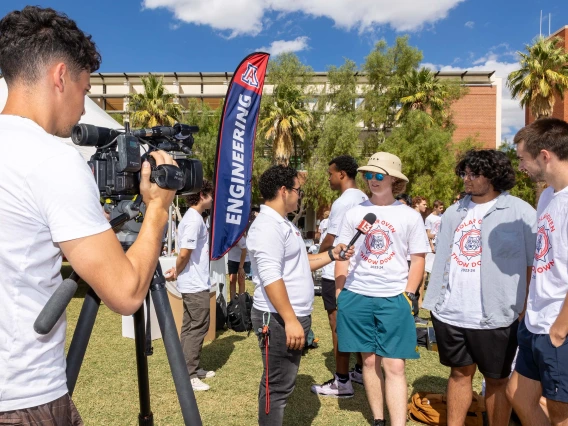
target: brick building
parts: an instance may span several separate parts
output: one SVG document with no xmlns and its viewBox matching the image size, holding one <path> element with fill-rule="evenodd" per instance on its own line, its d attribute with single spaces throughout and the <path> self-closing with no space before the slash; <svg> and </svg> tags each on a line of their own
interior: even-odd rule
<svg viewBox="0 0 568 426">
<path fill-rule="evenodd" d="M 458 80 L 468 89 L 468 93 L 451 106 L 455 126 L 454 141 L 460 141 L 468 137 L 475 137 L 489 148 L 495 148 L 501 144 L 501 78 L 494 77 L 494 71 L 468 71 L 452 72 L 440 71 L 435 74 L 441 80 Z M 186 108 L 189 99 L 194 98 L 213 108 L 221 106 L 233 73 L 226 72 L 205 72 L 183 73 L 171 72 L 169 73 L 160 73 L 164 78 L 164 84 L 168 92 L 178 95 L 176 101 Z M 92 73 L 91 78 L 91 90 L 89 96 L 103 109 L 109 113 L 124 113 L 128 102 L 127 97 L 130 94 L 143 92 L 143 87 L 140 79 L 149 73 Z M 326 72 L 315 72 L 313 82 L 316 93 L 324 93 L 328 80 Z M 358 90 L 362 93 L 367 82 L 366 76 L 358 73 Z M 268 84 L 264 86 L 264 93 L 272 93 L 273 87 Z M 362 97 L 357 105 L 362 105 Z"/>
<path fill-rule="evenodd" d="M 557 94 L 555 97 L 555 104 L 554 104 L 552 117 L 560 119 L 568 122 L 568 94 L 564 94 L 564 99 L 561 99 Z M 548 37 L 551 38 L 557 37 L 561 40 L 560 44 L 568 53 L 568 43 L 567 39 L 568 33 L 568 25 L 556 31 Z M 530 106 L 525 109 L 525 126 L 531 123 L 535 120 L 530 111 Z"/>
</svg>

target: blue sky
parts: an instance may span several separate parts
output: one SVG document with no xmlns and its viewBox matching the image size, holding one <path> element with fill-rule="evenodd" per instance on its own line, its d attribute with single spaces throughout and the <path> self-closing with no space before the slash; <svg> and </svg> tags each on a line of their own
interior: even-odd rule
<svg viewBox="0 0 568 426">
<path fill-rule="evenodd" d="M 341 65 L 346 57 L 361 65 L 376 41 L 384 37 L 390 44 L 399 35 L 409 34 L 411 44 L 423 51 L 425 65 L 437 70 L 468 69 L 496 71 L 497 76 L 504 77 L 516 67 L 516 51 L 521 50 L 538 35 L 541 9 L 543 13 L 542 32 L 548 34 L 548 16 L 550 12 L 552 32 L 568 24 L 568 2 L 559 0 L 548 1 L 540 0 L 495 1 L 483 0 L 162 0 L 64 0 L 36 1 L 32 3 L 52 7 L 65 13 L 76 20 L 81 29 L 92 35 L 103 57 L 101 72 L 191 72 L 232 71 L 246 54 L 262 48 L 274 54 L 284 51 L 295 51 L 303 62 L 317 71 L 325 71 L 329 65 Z M 504 87 L 503 100 L 503 137 L 510 138 L 524 123 L 523 113 Z M 0 4 L 0 15 L 22 8 L 28 3 L 17 0 L 3 0 Z"/>
</svg>

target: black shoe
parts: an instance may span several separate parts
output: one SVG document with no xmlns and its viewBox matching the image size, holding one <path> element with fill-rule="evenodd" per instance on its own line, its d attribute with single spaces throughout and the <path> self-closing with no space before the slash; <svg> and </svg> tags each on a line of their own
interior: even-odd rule
<svg viewBox="0 0 568 426">
<path fill-rule="evenodd" d="M 428 323 L 428 321 L 421 318 L 417 316 L 414 317 L 415 324 L 423 325 L 427 325 Z"/>
<path fill-rule="evenodd" d="M 374 419 L 374 421 L 373 425 L 376 426 L 386 426 L 386 420 Z"/>
</svg>

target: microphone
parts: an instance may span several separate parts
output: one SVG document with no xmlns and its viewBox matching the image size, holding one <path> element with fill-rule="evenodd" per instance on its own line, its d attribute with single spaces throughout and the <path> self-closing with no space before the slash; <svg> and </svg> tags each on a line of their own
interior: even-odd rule
<svg viewBox="0 0 568 426">
<path fill-rule="evenodd" d="M 41 335 L 45 335 L 49 333 L 62 315 L 75 293 L 78 287 L 77 282 L 69 278 L 63 281 L 45 305 L 34 323 L 33 327 L 36 332 Z"/>
<path fill-rule="evenodd" d="M 360 224 L 356 227 L 357 231 L 352 239 L 347 246 L 348 248 L 355 244 L 355 243 L 360 236 L 368 233 L 371 229 L 376 220 L 376 215 L 372 213 L 367 213 L 364 217 Z M 345 259 L 345 250 L 340 251 L 340 258 Z"/>
</svg>

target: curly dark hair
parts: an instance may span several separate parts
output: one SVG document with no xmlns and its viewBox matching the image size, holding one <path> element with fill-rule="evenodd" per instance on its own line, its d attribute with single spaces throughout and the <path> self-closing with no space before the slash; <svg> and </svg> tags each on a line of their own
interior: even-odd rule
<svg viewBox="0 0 568 426">
<path fill-rule="evenodd" d="M 356 161 L 353 157 L 346 155 L 341 155 L 331 160 L 328 164 L 329 166 L 334 165 L 338 171 L 344 171 L 349 178 L 354 180 L 356 178 L 357 174 L 358 165 Z"/>
<path fill-rule="evenodd" d="M 186 195 L 185 199 L 189 206 L 194 206 L 200 203 L 201 196 L 207 197 L 205 196 L 209 195 L 213 195 L 213 184 L 209 181 L 204 179 L 201 190 L 197 193 Z"/>
<path fill-rule="evenodd" d="M 568 159 L 568 123 L 562 120 L 554 118 L 543 118 L 533 122 L 529 125 L 522 128 L 514 137 L 514 143 L 517 144 L 522 141 L 525 143 L 525 149 L 533 158 L 537 157 L 541 150 L 545 150 L 553 152 L 562 161 Z"/>
<path fill-rule="evenodd" d="M 461 173 L 465 173 L 465 169 L 469 168 L 472 173 L 481 175 L 490 180 L 493 187 L 496 191 L 502 192 L 510 189 L 514 187 L 516 183 L 515 171 L 507 155 L 503 152 L 491 149 L 482 149 L 480 150 L 469 150 L 459 162 L 455 168 L 455 172 L 458 177 Z"/>
<path fill-rule="evenodd" d="M 42 8 L 35 6 L 27 6 L 23 10 L 10 12 L 0 22 L 0 69 L 8 85 L 16 80 L 28 84 L 36 82 L 40 77 L 41 68 L 51 64 L 55 60 L 64 61 L 69 68 L 72 77 L 76 78 L 81 71 L 93 72 L 99 68 L 101 61 L 101 57 L 90 35 L 87 35 L 77 27 L 76 23 L 65 15 L 50 8 Z"/>
<path fill-rule="evenodd" d="M 278 165 L 277 166 L 273 166 L 266 170 L 261 176 L 259 182 L 259 189 L 264 200 L 266 201 L 270 201 L 276 198 L 278 190 L 283 186 L 291 190 L 294 186 L 294 179 L 298 177 L 298 172 L 293 167 Z"/>
<path fill-rule="evenodd" d="M 412 199 L 408 194 L 404 193 L 401 193 L 397 195 L 396 194 L 395 199 L 404 202 L 407 206 L 412 207 Z"/>
</svg>

